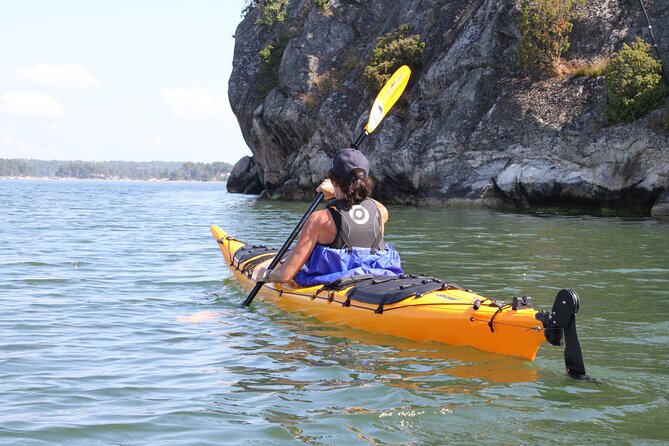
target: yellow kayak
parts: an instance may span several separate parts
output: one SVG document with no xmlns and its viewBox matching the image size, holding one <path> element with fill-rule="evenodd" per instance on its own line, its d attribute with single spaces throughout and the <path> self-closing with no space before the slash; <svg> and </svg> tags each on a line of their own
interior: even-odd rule
<svg viewBox="0 0 669 446">
<path fill-rule="evenodd" d="M 575 314 L 578 310 L 579 297 L 572 289 L 559 291 L 552 312 L 538 312 L 532 308 L 531 297 L 514 298 L 512 304 L 505 304 L 462 288 L 456 284 L 441 281 L 432 277 L 406 275 L 398 278 L 355 276 L 324 285 L 301 287 L 291 284 L 265 283 L 258 294 L 287 311 L 298 311 L 327 323 L 342 324 L 372 333 L 398 336 L 416 342 L 435 341 L 450 345 L 473 347 L 483 351 L 533 360 L 542 344 L 548 342 L 558 346 L 566 339 L 565 359 L 568 373 L 575 377 L 584 377 L 585 371 L 575 326 Z M 245 289 L 252 289 L 257 283 L 250 277 L 256 266 L 273 258 L 278 251 L 261 246 L 251 246 L 230 236 L 215 224 L 210 228 L 233 275 Z"/>
</svg>

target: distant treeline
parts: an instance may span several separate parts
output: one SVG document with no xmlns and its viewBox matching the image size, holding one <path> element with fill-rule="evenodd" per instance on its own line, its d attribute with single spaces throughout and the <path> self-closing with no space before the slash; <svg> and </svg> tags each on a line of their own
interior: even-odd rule
<svg viewBox="0 0 669 446">
<path fill-rule="evenodd" d="M 27 159 L 0 159 L 0 176 L 27 177 L 51 177 L 89 179 L 121 179 L 144 180 L 155 179 L 178 180 L 211 181 L 221 181 L 226 180 L 233 166 L 228 163 L 222 162 L 207 163 L 179 162 L 164 162 L 160 161 L 144 162 L 110 161 L 99 162 L 77 161 L 47 161 Z"/>
</svg>

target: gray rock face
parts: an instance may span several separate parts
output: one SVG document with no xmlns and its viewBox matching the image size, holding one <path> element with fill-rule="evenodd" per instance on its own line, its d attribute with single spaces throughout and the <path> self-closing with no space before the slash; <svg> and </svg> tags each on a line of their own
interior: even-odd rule
<svg viewBox="0 0 669 446">
<path fill-rule="evenodd" d="M 234 193 L 255 194 L 260 194 L 264 189 L 260 179 L 258 166 L 252 157 L 246 156 L 242 158 L 234 165 L 229 177 L 226 185 L 228 192 Z"/>
<path fill-rule="evenodd" d="M 323 13 L 308 0 L 290 0 L 286 22 L 270 28 L 256 23 L 258 10 L 251 10 L 237 28 L 233 72 L 229 82 L 229 99 L 257 164 L 260 182 L 269 196 L 309 200 L 327 171 L 332 155 L 352 142 L 364 126 L 373 97 L 363 86 L 362 71 L 378 37 L 405 23 L 427 43 L 422 67 L 416 70 L 401 100 L 361 148 L 370 159 L 377 184 L 375 195 L 386 202 L 425 205 L 461 203 L 527 209 L 579 210 L 662 215 L 669 213 L 669 132 L 652 128 L 650 118 L 610 127 L 603 126 L 604 78 L 591 78 L 534 80 L 524 77 L 517 64 L 518 6 L 509 0 L 465 0 L 331 1 L 329 10 Z M 565 57 L 585 59 L 612 53 L 637 35 L 644 35 L 647 28 L 640 7 L 623 0 L 588 2 L 571 35 L 572 48 Z M 655 1 L 647 4 L 660 50 L 669 62 L 669 3 Z M 279 66 L 272 67 L 274 76 L 269 83 L 259 52 L 268 45 L 287 41 Z"/>
</svg>

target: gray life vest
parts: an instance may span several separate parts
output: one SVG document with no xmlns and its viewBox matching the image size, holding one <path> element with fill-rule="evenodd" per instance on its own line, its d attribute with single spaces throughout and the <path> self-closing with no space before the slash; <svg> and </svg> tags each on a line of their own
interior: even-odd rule
<svg viewBox="0 0 669 446">
<path fill-rule="evenodd" d="M 385 243 L 383 237 L 381 213 L 376 204 L 372 199 L 368 198 L 357 204 L 353 205 L 349 210 L 346 200 L 336 200 L 328 204 L 328 209 L 332 216 L 337 229 L 337 235 L 334 241 L 327 246 L 331 248 L 340 249 L 346 247 L 350 253 L 354 247 L 370 248 L 372 253 L 385 249 Z"/>
</svg>

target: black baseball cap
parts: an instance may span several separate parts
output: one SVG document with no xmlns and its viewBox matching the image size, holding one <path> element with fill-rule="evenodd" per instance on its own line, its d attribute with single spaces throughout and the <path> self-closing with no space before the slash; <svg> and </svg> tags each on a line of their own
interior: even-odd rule
<svg viewBox="0 0 669 446">
<path fill-rule="evenodd" d="M 369 171 L 369 162 L 367 159 L 359 150 L 351 148 L 347 148 L 339 151 L 333 159 L 330 173 L 342 179 L 357 178 L 367 178 Z M 352 172 L 356 169 L 362 169 L 365 175 L 357 176 Z"/>
</svg>

